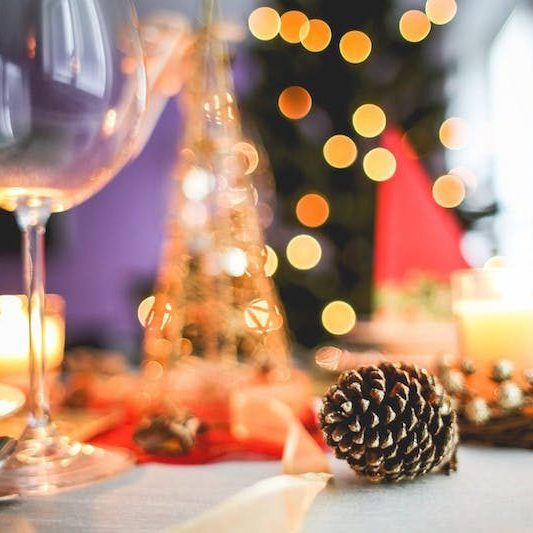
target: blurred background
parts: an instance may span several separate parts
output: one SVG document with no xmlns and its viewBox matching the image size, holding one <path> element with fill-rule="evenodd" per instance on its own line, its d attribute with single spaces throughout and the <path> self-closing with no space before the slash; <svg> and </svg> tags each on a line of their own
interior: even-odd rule
<svg viewBox="0 0 533 533">
<path fill-rule="evenodd" d="M 261 143 L 276 182 L 276 195 L 260 208 L 268 242 L 279 260 L 274 278 L 286 310 L 294 344 L 309 348 L 330 341 L 336 334 L 352 330 L 356 319 L 421 315 L 447 319 L 446 297 L 441 290 L 447 269 L 482 265 L 495 256 L 505 256 L 506 261 L 530 264 L 533 252 L 531 194 L 533 187 L 530 125 L 533 121 L 533 2 L 514 0 L 463 0 L 441 3 L 449 9 L 422 17 L 405 13 L 424 13 L 424 0 L 366 0 L 355 3 L 322 0 L 262 2 L 247 0 L 220 0 L 229 35 L 237 89 L 247 135 Z M 143 153 L 98 195 L 70 212 L 53 216 L 48 237 L 48 292 L 61 294 L 67 301 L 67 346 L 85 345 L 124 351 L 134 360 L 139 358 L 142 330 L 137 318 L 137 306 L 150 293 L 157 271 L 167 207 L 169 180 L 176 162 L 182 125 L 176 101 L 170 101 Z M 264 23 L 254 26 L 250 14 L 263 5 L 273 8 L 281 15 L 290 10 L 304 11 L 308 18 L 324 20 L 332 35 L 318 33 L 304 45 L 291 43 L 289 33 L 270 36 Z M 0 294 L 21 293 L 18 231 L 10 213 L 0 213 Z M 141 18 L 165 9 L 196 23 L 199 3 L 188 0 L 135 0 Z M 400 189 L 393 184 L 402 172 L 414 180 Z M 442 257 L 445 265 L 426 264 L 422 257 Z M 343 48 L 341 38 L 356 30 L 352 44 Z M 346 306 L 336 309 L 327 305 L 341 301 Z M 386 128 L 375 126 L 385 115 Z"/>
</svg>

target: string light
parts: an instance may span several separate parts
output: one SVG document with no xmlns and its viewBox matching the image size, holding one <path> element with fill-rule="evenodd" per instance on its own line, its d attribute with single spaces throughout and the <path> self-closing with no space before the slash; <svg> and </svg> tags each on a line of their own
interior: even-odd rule
<svg viewBox="0 0 533 533">
<path fill-rule="evenodd" d="M 465 148 L 469 141 L 469 127 L 468 123 L 465 119 L 458 117 L 450 117 L 443 122 L 439 129 L 439 138 L 442 144 L 448 149 L 457 150 Z"/>
<path fill-rule="evenodd" d="M 302 119 L 308 114 L 312 106 L 312 99 L 310 94 L 305 88 L 298 86 L 290 86 L 283 90 L 280 95 L 278 101 L 278 105 L 281 113 L 288 118 L 294 120 Z"/>
<path fill-rule="evenodd" d="M 457 5 L 455 0 L 427 0 L 425 7 L 425 11 L 430 21 L 435 24 L 440 25 L 448 24 L 455 16 L 457 11 Z"/>
<path fill-rule="evenodd" d="M 424 12 L 417 10 L 409 10 L 402 15 L 399 24 L 400 33 L 405 40 L 416 43 L 421 41 L 427 37 L 431 28 L 431 23 L 428 17 Z"/>
<path fill-rule="evenodd" d="M 465 185 L 461 179 L 454 175 L 449 174 L 440 177 L 434 182 L 432 190 L 433 197 L 436 203 L 442 207 L 447 208 L 453 208 L 458 206 L 465 199 Z"/>
<path fill-rule="evenodd" d="M 326 161 L 329 165 L 335 168 L 345 168 L 353 164 L 357 156 L 357 148 L 353 140 L 345 135 L 338 134 L 329 138 L 324 145 L 323 150 L 323 154 Z"/>
<path fill-rule="evenodd" d="M 281 17 L 280 35 L 287 43 L 294 44 L 301 42 L 302 36 L 301 38 L 300 32 L 302 28 L 308 21 L 308 17 L 300 11 L 296 10 L 292 10 L 284 13 Z M 303 35 L 304 39 L 307 35 Z"/>
<path fill-rule="evenodd" d="M 322 52 L 330 43 L 332 34 L 329 25 L 324 21 L 320 19 L 311 19 L 303 24 L 300 30 L 300 40 L 305 49 L 311 52 Z"/>
<path fill-rule="evenodd" d="M 397 164 L 394 155 L 389 150 L 379 147 L 369 151 L 365 156 L 363 160 L 363 167 L 364 171 L 369 178 L 375 181 L 384 181 L 390 179 L 395 173 Z"/>
<path fill-rule="evenodd" d="M 300 42 L 310 52 L 324 51 L 331 42 L 331 29 L 325 21 L 318 19 L 308 19 L 302 11 L 292 10 L 283 14 L 276 29 L 275 14 L 261 15 L 262 20 L 253 31 L 253 24 L 249 21 L 251 31 L 258 38 L 265 40 L 274 38 L 277 33 L 287 42 L 293 44 Z M 454 18 L 457 8 L 455 0 L 427 0 L 425 11 L 411 10 L 403 14 L 399 23 L 399 30 L 405 40 L 415 43 L 422 41 L 429 35 L 432 22 L 436 24 L 446 24 Z M 474 188 L 477 182 L 473 173 L 468 174 L 463 167 L 457 167 L 434 182 L 433 195 L 437 203 L 445 207 L 454 207 L 463 201 L 465 194 L 465 183 Z M 310 235 L 303 234 L 295 237 L 288 243 L 286 251 L 288 261 L 295 268 L 305 270 L 315 267 L 320 261 L 322 254 L 320 243 Z M 335 335 L 344 335 L 353 329 L 357 320 L 356 313 L 350 304 L 339 300 L 329 303 L 322 311 L 322 324 L 327 331 Z M 371 138 L 376 137 L 384 131 L 387 121 L 385 113 L 378 105 L 367 103 L 358 107 L 352 117 L 353 128 L 361 137 Z M 300 198 L 296 206 L 296 216 L 304 226 L 317 227 L 323 224 L 329 216 L 329 205 L 327 199 L 317 193 L 309 193 Z M 279 95 L 278 104 L 281 114 L 293 121 L 306 117 L 312 106 L 312 97 L 304 87 L 293 86 L 286 89 Z M 334 135 L 327 140 L 323 148 L 324 159 L 334 168 L 345 168 L 353 164 L 357 156 L 357 148 L 353 140 L 345 135 Z M 379 182 L 389 179 L 396 173 L 397 163 L 394 155 L 387 149 L 380 147 L 369 151 L 364 157 L 363 168 L 369 178 Z M 353 30 L 344 34 L 339 41 L 340 54 L 345 61 L 355 64 L 365 62 L 372 50 L 372 42 L 369 36 L 361 31 Z M 453 117 L 441 125 L 439 136 L 444 146 L 455 150 L 464 145 L 465 123 Z M 271 277 L 279 265 L 276 251 L 266 245 L 267 257 L 264 274 Z M 253 305 L 261 311 L 267 311 L 267 302 L 257 302 Z"/>
<path fill-rule="evenodd" d="M 310 235 L 303 234 L 295 237 L 288 243 L 286 251 L 288 262 L 295 268 L 302 270 L 309 270 L 316 266 L 320 261 L 322 254 L 322 250 L 318 241 Z"/>
<path fill-rule="evenodd" d="M 372 44 L 371 40 L 367 34 L 361 31 L 353 30 L 344 34 L 341 39 L 339 45 L 341 56 L 348 62 L 356 64 L 363 62 L 369 57 L 372 49 Z"/>
<path fill-rule="evenodd" d="M 360 106 L 354 113 L 352 119 L 353 126 L 356 132 L 363 137 L 372 138 L 382 133 L 386 125 L 386 115 L 380 107 L 374 104 L 368 103 Z"/>
<path fill-rule="evenodd" d="M 263 41 L 274 39 L 278 34 L 280 30 L 281 22 L 278 12 L 273 8 L 264 6 L 256 9 L 249 15 L 248 24 L 250 32 L 258 39 Z"/>
<path fill-rule="evenodd" d="M 308 227 L 318 227 L 325 223 L 329 216 L 330 209 L 327 200 L 321 195 L 314 193 L 310 193 L 303 196 L 298 202 L 296 206 L 296 215 L 300 223 Z"/>
<path fill-rule="evenodd" d="M 278 257 L 274 249 L 267 245 L 265 246 L 266 252 L 266 259 L 264 267 L 265 275 L 268 277 L 272 277 L 277 270 L 279 263 Z"/>
<path fill-rule="evenodd" d="M 321 317 L 323 327 L 330 333 L 336 335 L 344 335 L 350 332 L 354 328 L 357 319 L 356 314 L 351 305 L 343 301 L 338 300 L 331 302 L 323 309 Z"/>
</svg>

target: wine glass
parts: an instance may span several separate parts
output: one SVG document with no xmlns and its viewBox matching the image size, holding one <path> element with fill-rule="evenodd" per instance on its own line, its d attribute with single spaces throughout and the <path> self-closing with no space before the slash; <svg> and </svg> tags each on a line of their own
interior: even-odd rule
<svg viewBox="0 0 533 533">
<path fill-rule="evenodd" d="M 64 211 L 86 200 L 107 184 L 129 158 L 140 126 L 146 101 L 146 78 L 141 45 L 134 8 L 129 0 L 2 0 L 0 23 L 0 207 L 14 212 L 23 236 L 24 273 L 28 299 L 30 347 L 30 369 L 29 418 L 15 453 L 0 471 L 0 488 L 15 489 L 22 494 L 48 494 L 64 488 L 84 484 L 113 475 L 129 467 L 133 461 L 127 452 L 99 448 L 74 442 L 58 432 L 50 417 L 48 392 L 46 387 L 43 318 L 45 291 L 44 244 L 45 225 L 51 213 Z"/>
</svg>

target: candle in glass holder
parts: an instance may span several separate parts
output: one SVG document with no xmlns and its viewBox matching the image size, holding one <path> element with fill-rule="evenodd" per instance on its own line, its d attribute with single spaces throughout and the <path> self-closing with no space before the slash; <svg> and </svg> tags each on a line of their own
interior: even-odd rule
<svg viewBox="0 0 533 533">
<path fill-rule="evenodd" d="M 19 375 L 27 375 L 29 363 L 29 347 L 27 297 L 19 295 L 0 295 L 0 379 Z M 45 333 L 44 337 L 47 369 L 55 369 L 59 367 L 63 359 L 65 336 L 64 301 L 59 295 L 46 295 L 44 326 Z"/>
<path fill-rule="evenodd" d="M 503 359 L 512 361 L 517 378 L 527 369 L 533 368 L 533 272 L 524 272 L 512 269 L 499 268 L 495 269 L 475 269 L 456 272 L 452 277 L 453 307 L 458 329 L 459 346 L 461 358 L 473 361 L 480 372 L 488 375 L 493 364 Z"/>
</svg>

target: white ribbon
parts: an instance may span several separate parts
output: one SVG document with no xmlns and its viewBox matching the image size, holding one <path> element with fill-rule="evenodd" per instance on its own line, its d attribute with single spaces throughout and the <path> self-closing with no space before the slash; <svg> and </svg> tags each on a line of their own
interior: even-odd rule
<svg viewBox="0 0 533 533">
<path fill-rule="evenodd" d="M 326 474 L 309 473 L 301 475 L 281 475 L 261 481 L 242 491 L 197 518 L 168 530 L 169 533 L 245 533 L 298 533 L 301 529 L 307 512 L 317 495 L 323 490 L 332 475 Z"/>
</svg>

